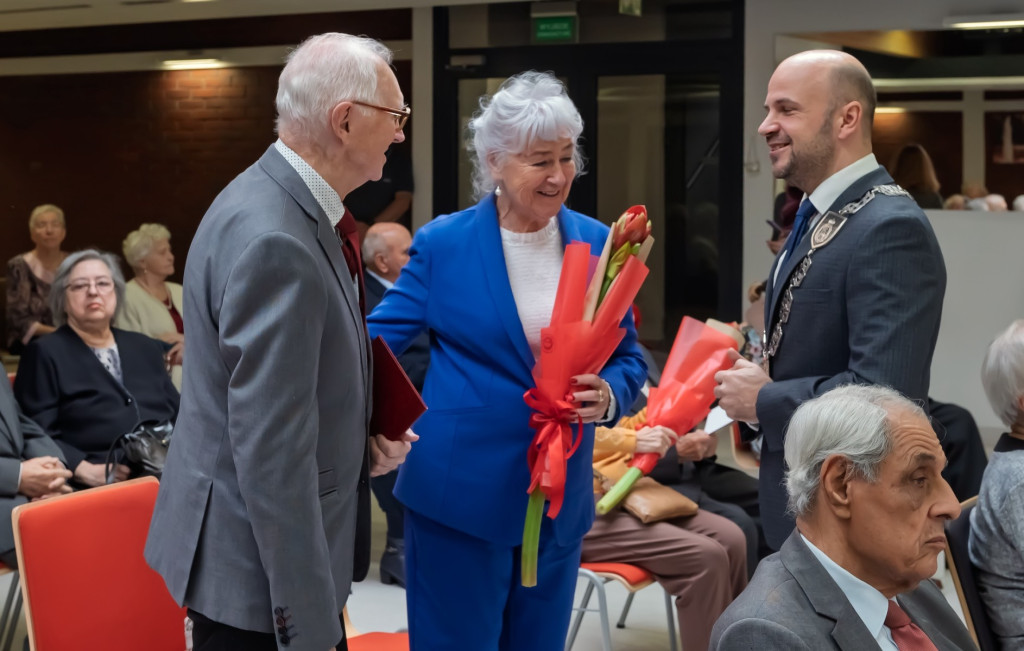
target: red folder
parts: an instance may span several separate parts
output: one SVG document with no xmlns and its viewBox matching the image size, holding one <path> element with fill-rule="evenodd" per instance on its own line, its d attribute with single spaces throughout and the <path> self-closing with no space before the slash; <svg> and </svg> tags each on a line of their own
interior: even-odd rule
<svg viewBox="0 0 1024 651">
<path fill-rule="evenodd" d="M 400 440 L 404 434 L 427 408 L 421 397 L 395 356 L 383 339 L 379 335 L 372 340 L 373 372 L 373 411 L 370 424 L 370 435 L 382 434 L 391 441 Z"/>
</svg>

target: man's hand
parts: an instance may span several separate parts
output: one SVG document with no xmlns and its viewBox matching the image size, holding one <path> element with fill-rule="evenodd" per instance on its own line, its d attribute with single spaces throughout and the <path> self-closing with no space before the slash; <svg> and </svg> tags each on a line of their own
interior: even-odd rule
<svg viewBox="0 0 1024 651">
<path fill-rule="evenodd" d="M 645 427 L 637 431 L 635 453 L 655 453 L 662 457 L 672 445 L 676 442 L 679 437 L 669 428 L 659 426 L 657 427 Z"/>
<path fill-rule="evenodd" d="M 392 441 L 380 434 L 375 435 L 370 437 L 369 444 L 371 464 L 370 473 L 371 477 L 381 476 L 397 468 L 405 459 L 411 448 L 411 444 L 420 438 L 411 430 L 407 430 L 400 441 Z"/>
<path fill-rule="evenodd" d="M 717 437 L 713 434 L 709 434 L 703 430 L 697 429 L 678 439 L 676 443 L 676 450 L 680 461 L 698 461 L 714 455 L 717 450 Z"/>
<path fill-rule="evenodd" d="M 22 461 L 18 493 L 33 498 L 46 496 L 72 491 L 65 483 L 72 475 L 55 456 L 43 456 Z"/>
<path fill-rule="evenodd" d="M 715 395 L 719 400 L 719 406 L 734 420 L 750 423 L 757 422 L 756 407 L 757 396 L 761 388 L 771 380 L 761 367 L 743 358 L 737 351 L 729 350 L 729 357 L 735 362 L 731 369 L 717 372 L 714 379 L 718 384 L 714 391 Z"/>
</svg>

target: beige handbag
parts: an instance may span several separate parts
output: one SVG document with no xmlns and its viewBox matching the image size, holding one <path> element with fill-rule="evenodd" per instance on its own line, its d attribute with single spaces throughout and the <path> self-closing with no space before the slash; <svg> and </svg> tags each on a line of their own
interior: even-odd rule
<svg viewBox="0 0 1024 651">
<path fill-rule="evenodd" d="M 698 505 L 692 500 L 673 489 L 663 485 L 648 477 L 642 477 L 636 483 L 633 488 L 623 501 L 623 507 L 642 522 L 647 524 L 664 520 L 695 515 L 698 511 Z"/>
</svg>

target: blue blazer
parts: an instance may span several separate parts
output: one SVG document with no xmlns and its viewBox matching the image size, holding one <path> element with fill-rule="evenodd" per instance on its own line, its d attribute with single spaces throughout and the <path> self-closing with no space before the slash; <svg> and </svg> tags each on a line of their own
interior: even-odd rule
<svg viewBox="0 0 1024 651">
<path fill-rule="evenodd" d="M 535 361 L 521 324 L 507 274 L 493 194 L 471 208 L 435 219 L 415 233 L 410 259 L 396 283 L 367 320 L 371 336 L 381 335 L 398 355 L 423 331 L 430 332 L 431 360 L 423 390 L 428 410 L 413 427 L 419 436 L 399 474 L 395 495 L 409 508 L 440 523 L 488 541 L 513 546 L 520 543 L 530 484 L 527 452 L 535 431 L 528 426 L 530 412 L 522 396 L 533 384 L 531 373 Z M 554 521 L 554 535 L 559 544 L 577 544 L 590 527 L 594 517 L 591 468 L 594 424 L 585 425 L 581 444 L 568 463 L 565 497 L 561 511 Z M 611 386 L 620 413 L 633 403 L 647 374 L 630 313 L 622 323 L 628 332 L 600 374 Z M 598 221 L 562 207 L 557 217 L 563 242 L 584 241 L 595 254 L 601 251 L 609 229 Z"/>
</svg>

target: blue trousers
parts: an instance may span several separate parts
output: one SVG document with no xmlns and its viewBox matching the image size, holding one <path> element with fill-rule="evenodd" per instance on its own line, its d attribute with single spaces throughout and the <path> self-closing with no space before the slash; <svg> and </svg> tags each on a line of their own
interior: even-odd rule
<svg viewBox="0 0 1024 651">
<path fill-rule="evenodd" d="M 569 547 L 556 544 L 548 517 L 543 519 L 539 546 L 537 587 L 522 588 L 520 577 L 520 547 L 500 545 L 466 534 L 406 509 L 406 589 L 411 651 L 560 651 L 564 648 L 580 561 L 582 540 Z"/>
</svg>

